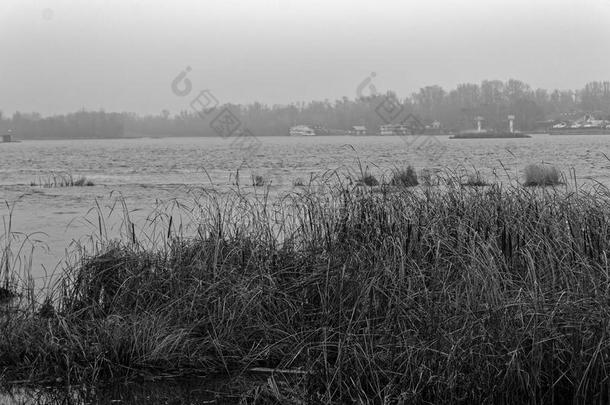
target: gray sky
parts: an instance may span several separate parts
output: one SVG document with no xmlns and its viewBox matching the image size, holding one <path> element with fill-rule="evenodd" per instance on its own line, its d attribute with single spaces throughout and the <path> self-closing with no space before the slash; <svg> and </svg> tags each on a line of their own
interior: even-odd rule
<svg viewBox="0 0 610 405">
<path fill-rule="evenodd" d="M 189 65 L 192 69 L 188 76 L 193 86 L 193 94 L 208 87 L 220 102 L 244 103 L 257 100 L 268 104 L 355 97 L 357 87 L 372 71 L 377 73 L 373 83 L 380 92 L 391 88 L 403 97 L 426 85 L 438 84 L 448 89 L 462 82 L 515 78 L 541 88 L 581 88 L 587 81 L 610 79 L 610 0 L 495 0 L 446 1 L 340 0 L 226 0 L 222 1 L 90 0 L 0 0 L 0 109 L 6 113 L 38 111 L 44 115 L 74 111 L 81 108 L 156 113 L 166 108 L 173 112 L 188 108 L 191 97 L 178 97 L 170 91 L 170 82 Z"/>
</svg>

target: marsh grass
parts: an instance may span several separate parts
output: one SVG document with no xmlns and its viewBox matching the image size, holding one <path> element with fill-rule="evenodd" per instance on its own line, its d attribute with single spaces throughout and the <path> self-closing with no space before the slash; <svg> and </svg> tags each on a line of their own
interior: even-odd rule
<svg viewBox="0 0 610 405">
<path fill-rule="evenodd" d="M 556 167 L 548 164 L 532 164 L 525 167 L 524 172 L 525 180 L 524 185 L 528 187 L 535 186 L 552 186 L 564 183 L 562 180 L 562 175 Z"/>
<path fill-rule="evenodd" d="M 76 177 L 71 174 L 52 173 L 46 176 L 39 176 L 36 181 L 30 183 L 31 186 L 36 186 L 48 188 L 67 187 L 83 187 L 94 186 L 94 182 L 90 180 L 83 176 Z"/>
<path fill-rule="evenodd" d="M 0 236 L 0 305 L 10 304 L 21 295 L 28 299 L 33 297 L 31 286 L 31 276 L 30 272 L 33 253 L 37 243 L 35 239 L 36 234 L 29 235 L 13 231 L 13 211 L 16 205 L 5 202 L 8 215 L 2 216 L 2 232 Z"/>
<path fill-rule="evenodd" d="M 537 190 L 492 185 L 483 189 L 455 186 L 377 193 L 371 189 L 339 183 L 320 193 L 310 187 L 284 196 L 273 202 L 257 195 L 206 192 L 188 211 L 197 220 L 193 234 L 172 232 L 173 217 L 160 216 L 159 237 L 127 234 L 124 241 L 107 241 L 93 253 L 82 256 L 55 287 L 42 317 L 39 309 L 5 318 L 0 341 L 0 364 L 6 379 L 89 383 L 148 375 L 234 375 L 261 368 L 272 370 L 267 382 L 249 390 L 247 396 L 263 401 L 329 403 L 608 403 L 610 360 L 609 317 L 610 270 L 607 253 L 610 248 L 610 191 L 600 187 L 567 192 L 559 189 Z"/>
<path fill-rule="evenodd" d="M 464 180 L 462 180 L 460 184 L 463 186 L 472 187 L 484 187 L 489 185 L 489 184 L 482 174 L 478 171 L 473 172 L 475 173 L 471 173 L 467 174 Z"/>
<path fill-rule="evenodd" d="M 439 173 L 431 169 L 425 168 L 420 171 L 419 178 L 419 183 L 425 186 L 431 187 L 432 186 L 437 186 L 443 182 L 445 183 L 452 184 L 454 183 L 455 173 L 447 173 L 443 176 L 439 175 Z"/>
<path fill-rule="evenodd" d="M 5 286 L 4 287 L 0 287 L 0 304 L 9 301 L 15 297 L 16 296 L 15 292 Z"/>
<path fill-rule="evenodd" d="M 404 187 L 411 187 L 416 186 L 419 184 L 417 176 L 415 169 L 411 166 L 407 166 L 406 168 L 402 169 L 394 169 L 392 173 L 392 177 L 389 182 L 389 185 L 393 186 Z"/>
<path fill-rule="evenodd" d="M 360 186 L 374 187 L 379 185 L 379 181 L 378 180 L 373 174 L 366 172 L 358 179 L 357 178 L 356 184 Z"/>
<path fill-rule="evenodd" d="M 262 187 L 266 185 L 267 183 L 266 179 L 261 175 L 253 175 L 252 178 L 252 186 L 257 187 Z"/>
<path fill-rule="evenodd" d="M 379 181 L 369 170 L 368 165 L 363 167 L 363 162 L 358 158 L 356 158 L 356 165 L 358 168 L 358 173 L 353 173 L 348 170 L 346 174 L 346 179 L 351 183 L 355 177 L 356 179 L 355 183 L 357 187 L 358 186 L 375 187 L 379 185 Z"/>
</svg>

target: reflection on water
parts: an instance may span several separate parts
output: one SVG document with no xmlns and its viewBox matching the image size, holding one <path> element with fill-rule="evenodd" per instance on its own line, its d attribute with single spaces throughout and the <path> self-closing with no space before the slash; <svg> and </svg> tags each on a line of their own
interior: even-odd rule
<svg viewBox="0 0 610 405">
<path fill-rule="evenodd" d="M 254 156 L 248 156 L 230 147 L 230 142 L 222 138 L 192 138 L 32 141 L 0 145 L 0 201 L 10 203 L 0 208 L 0 214 L 6 222 L 11 206 L 13 230 L 29 236 L 38 244 L 33 263 L 32 273 L 36 279 L 45 280 L 65 254 L 71 242 L 96 233 L 98 226 L 90 211 L 97 202 L 105 212 L 122 208 L 114 206 L 117 196 L 123 197 L 135 220 L 142 219 L 162 201 L 190 199 L 189 190 L 192 186 L 220 187 L 235 183 L 238 178 L 241 185 L 249 185 L 252 175 L 261 175 L 271 183 L 271 191 L 276 192 L 292 189 L 294 180 L 334 169 L 368 167 L 373 174 L 379 175 L 385 170 L 410 164 L 418 170 L 426 168 L 475 168 L 491 181 L 504 181 L 519 178 L 526 164 L 545 162 L 553 164 L 565 172 L 573 168 L 580 181 L 592 179 L 610 185 L 610 162 L 603 154 L 609 155 L 610 137 L 601 135 L 575 136 L 534 135 L 529 139 L 450 140 L 445 136 L 437 137 L 445 147 L 443 155 L 437 160 L 413 147 L 401 137 L 362 136 L 300 137 L 261 137 L 262 146 Z M 51 188 L 30 187 L 31 182 L 52 172 L 69 172 L 77 176 L 85 176 L 97 185 L 91 187 Z"/>
</svg>

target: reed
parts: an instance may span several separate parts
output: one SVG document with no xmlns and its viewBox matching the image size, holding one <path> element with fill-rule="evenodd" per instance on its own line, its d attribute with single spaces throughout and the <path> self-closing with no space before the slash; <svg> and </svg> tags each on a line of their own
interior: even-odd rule
<svg viewBox="0 0 610 405">
<path fill-rule="evenodd" d="M 379 181 L 378 180 L 373 174 L 366 172 L 357 180 L 356 184 L 362 186 L 374 187 L 379 185 Z"/>
<path fill-rule="evenodd" d="M 261 175 L 253 175 L 252 178 L 252 186 L 257 187 L 262 187 L 266 185 L 267 184 L 267 180 Z"/>
<path fill-rule="evenodd" d="M 31 182 L 30 185 L 34 187 L 35 186 L 48 188 L 67 187 L 83 187 L 94 186 L 93 181 L 89 180 L 85 176 L 81 176 L 77 177 L 69 173 L 68 174 L 56 173 L 52 173 L 45 176 L 39 176 L 36 180 Z"/>
<path fill-rule="evenodd" d="M 324 194 L 309 186 L 272 201 L 254 194 L 205 192 L 192 212 L 197 212 L 196 233 L 180 236 L 166 230 L 162 239 L 136 237 L 105 243 L 101 250 L 81 258 L 51 292 L 44 311 L 20 312 L 3 319 L 0 342 L 0 366 L 6 379 L 59 380 L 63 383 L 95 382 L 146 375 L 235 375 L 254 370 L 273 370 L 267 382 L 247 394 L 281 402 L 347 403 L 607 403 L 609 399 L 610 345 L 609 333 L 610 293 L 610 191 L 599 186 L 569 192 L 551 188 L 542 193 L 527 188 L 493 185 L 482 189 L 451 185 L 410 190 L 398 188 L 382 193 L 341 183 L 328 186 Z"/>
<path fill-rule="evenodd" d="M 411 187 L 419 185 L 416 172 L 412 166 L 408 166 L 403 169 L 394 169 L 389 183 L 391 186 L 406 187 Z"/>
<path fill-rule="evenodd" d="M 524 186 L 552 186 L 562 184 L 562 175 L 556 167 L 546 164 L 530 164 L 524 169 L 525 181 Z"/>
<path fill-rule="evenodd" d="M 470 173 L 466 175 L 465 179 L 461 181 L 461 185 L 469 187 L 481 187 L 488 186 L 489 184 L 484 177 L 479 171 L 475 171 L 474 173 Z"/>
</svg>

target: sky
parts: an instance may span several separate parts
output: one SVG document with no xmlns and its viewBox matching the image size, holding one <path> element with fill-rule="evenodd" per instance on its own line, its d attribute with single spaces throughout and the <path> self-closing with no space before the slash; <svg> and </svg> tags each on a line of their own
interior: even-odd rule
<svg viewBox="0 0 610 405">
<path fill-rule="evenodd" d="M 189 103 L 203 90 L 208 90 L 221 103 L 247 103 L 258 101 L 269 105 L 357 96 L 359 88 L 369 92 L 371 83 L 379 91 L 391 90 L 404 97 L 427 85 L 437 84 L 449 89 L 466 82 L 480 83 L 482 79 L 521 79 L 535 88 L 581 89 L 587 81 L 610 79 L 610 0 L 470 0 L 466 1 L 332 0 L 164 0 L 0 0 L 0 109 L 6 114 L 35 111 L 45 115 L 72 112 L 80 109 L 159 114 L 164 108 L 172 112 L 189 109 Z M 172 83 L 183 71 L 190 82 L 190 93 L 183 80 L 177 82 L 186 95 L 172 90 Z"/>
</svg>

